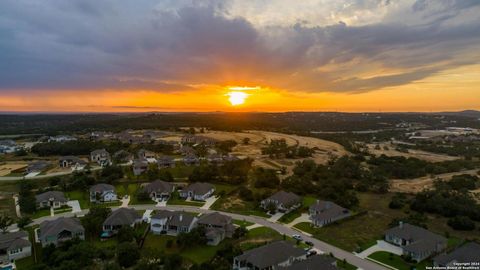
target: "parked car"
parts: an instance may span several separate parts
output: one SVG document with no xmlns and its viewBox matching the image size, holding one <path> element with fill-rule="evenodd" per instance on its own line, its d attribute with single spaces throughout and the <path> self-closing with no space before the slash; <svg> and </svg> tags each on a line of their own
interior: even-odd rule
<svg viewBox="0 0 480 270">
<path fill-rule="evenodd" d="M 304 243 L 310 246 L 314 246 L 314 243 L 310 241 L 307 241 Z"/>
<path fill-rule="evenodd" d="M 307 250 L 307 255 L 305 256 L 309 257 L 317 254 L 317 251 L 313 250 L 309 250 L 308 252 Z"/>
<path fill-rule="evenodd" d="M 297 240 L 300 240 L 300 242 L 303 238 L 299 235 L 297 234 L 293 234 L 295 235 L 292 235 L 292 239 L 293 238 Z"/>
</svg>

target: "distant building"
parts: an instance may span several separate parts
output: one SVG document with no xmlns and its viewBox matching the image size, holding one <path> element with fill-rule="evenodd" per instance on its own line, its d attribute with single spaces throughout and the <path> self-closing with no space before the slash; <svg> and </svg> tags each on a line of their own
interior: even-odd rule
<svg viewBox="0 0 480 270">
<path fill-rule="evenodd" d="M 90 189 L 90 202 L 108 202 L 117 201 L 118 199 L 117 195 L 115 191 L 115 187 L 112 185 L 102 183 L 94 185 Z"/>
<path fill-rule="evenodd" d="M 15 141 L 11 140 L 1 140 L 0 143 L 0 153 L 13 153 L 19 150 L 20 148 L 16 143 Z"/>
<path fill-rule="evenodd" d="M 189 213 L 181 211 L 158 210 L 151 218 L 151 222 L 150 224 L 152 233 L 157 234 L 165 234 L 177 236 L 180 233 L 187 233 L 196 227 L 197 217 Z"/>
<path fill-rule="evenodd" d="M 81 223 L 79 219 L 75 218 L 69 218 L 61 217 L 54 220 L 41 222 L 38 232 L 37 230 L 38 238 L 42 245 L 44 247 L 50 244 L 57 246 L 61 244 L 66 241 L 76 238 L 83 240 L 85 239 L 85 230 Z"/>
<path fill-rule="evenodd" d="M 190 185 L 180 191 L 179 192 L 179 196 L 182 198 L 188 199 L 189 198 L 193 200 L 201 201 L 205 201 L 207 199 L 213 194 L 215 190 L 215 186 L 209 183 L 204 183 L 199 182 L 191 184 Z"/>
<path fill-rule="evenodd" d="M 334 203 L 329 201 L 325 201 L 317 200 L 316 204 L 311 205 L 309 209 L 309 214 L 313 224 L 318 227 L 321 227 L 350 216 L 352 214 L 349 210 L 342 207 Z"/>
<path fill-rule="evenodd" d="M 49 191 L 42 193 L 35 196 L 36 200 L 37 206 L 39 209 L 44 208 L 52 208 L 56 209 L 66 205 L 68 200 L 64 196 L 63 192 L 57 191 Z"/>
<path fill-rule="evenodd" d="M 457 248 L 450 253 L 446 254 L 442 254 L 438 256 L 433 259 L 434 266 L 445 267 L 455 267 L 455 264 L 474 263 L 472 262 L 480 263 L 480 244 L 475 242 L 469 242 Z"/>
<path fill-rule="evenodd" d="M 148 170 L 148 162 L 145 160 L 139 159 L 137 159 L 133 161 L 133 174 L 136 176 L 140 175 Z"/>
<path fill-rule="evenodd" d="M 144 149 L 140 149 L 138 152 L 138 158 L 142 160 L 146 160 L 149 162 L 147 163 L 152 163 L 156 162 L 156 156 L 157 156 L 155 152 Z"/>
<path fill-rule="evenodd" d="M 168 156 L 162 156 L 157 160 L 157 164 L 159 168 L 171 168 L 175 167 L 175 161 L 172 157 Z"/>
<path fill-rule="evenodd" d="M 134 155 L 127 151 L 123 150 L 119 150 L 113 154 L 113 158 L 116 162 L 121 163 L 128 164 L 132 162 L 133 162 L 134 156 Z"/>
<path fill-rule="evenodd" d="M 100 165 L 102 166 L 106 166 L 111 164 L 111 158 L 109 152 L 104 149 L 99 149 L 91 152 L 90 157 L 91 162 L 95 162 Z"/>
<path fill-rule="evenodd" d="M 301 197 L 291 192 L 280 191 L 265 199 L 261 201 L 261 207 L 266 210 L 269 210 L 271 204 L 273 205 L 277 212 L 283 212 L 287 213 L 295 209 L 296 209 L 302 205 L 302 201 Z"/>
<path fill-rule="evenodd" d="M 59 135 L 57 136 L 53 136 L 49 137 L 48 142 L 62 142 L 74 141 L 78 140 L 74 137 L 69 135 Z"/>
<path fill-rule="evenodd" d="M 59 162 L 60 167 L 65 168 L 72 168 L 72 170 L 81 170 L 85 168 L 87 164 L 87 162 L 77 157 L 73 156 L 62 156 L 64 157 L 60 157 Z"/>
<path fill-rule="evenodd" d="M 183 159 L 184 164 L 188 166 L 193 165 L 198 165 L 199 163 L 199 158 L 194 154 L 187 154 Z"/>
<path fill-rule="evenodd" d="M 31 244 L 29 240 L 27 232 L 23 231 L 16 231 L 18 232 L 6 233 L 0 233 L 0 265 L 3 263 L 11 262 L 15 260 L 31 256 Z"/>
<path fill-rule="evenodd" d="M 385 241 L 401 247 L 403 251 L 403 255 L 407 256 L 418 262 L 428 258 L 445 250 L 447 246 L 447 239 L 439 235 L 433 233 L 423 228 L 406 223 L 400 222 L 398 226 L 390 229 L 385 232 Z"/>
<path fill-rule="evenodd" d="M 49 167 L 50 165 L 51 164 L 46 161 L 36 161 L 29 164 L 26 170 L 27 174 L 34 173 L 40 173 Z"/>
<path fill-rule="evenodd" d="M 291 243 L 284 241 L 278 241 L 256 248 L 249 250 L 234 258 L 233 266 L 233 270 L 251 270 L 282 269 L 279 267 L 288 267 L 299 261 L 305 260 L 307 253 L 304 249 L 296 247 Z"/>
</svg>

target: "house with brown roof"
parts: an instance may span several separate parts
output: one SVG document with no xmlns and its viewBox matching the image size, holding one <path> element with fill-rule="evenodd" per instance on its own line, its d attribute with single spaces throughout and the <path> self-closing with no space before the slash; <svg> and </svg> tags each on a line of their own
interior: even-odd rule
<svg viewBox="0 0 480 270">
<path fill-rule="evenodd" d="M 28 233 L 24 231 L 16 231 L 18 232 L 4 233 L 0 233 L 0 265 L 3 263 L 11 262 L 15 260 L 31 256 L 31 244 L 28 237 Z"/>
<path fill-rule="evenodd" d="M 287 213 L 296 209 L 302 205 L 302 201 L 301 197 L 291 192 L 280 191 L 261 201 L 260 205 L 263 209 L 268 210 L 273 206 L 276 212 L 282 212 Z"/>
<path fill-rule="evenodd" d="M 85 239 L 85 229 L 81 224 L 79 219 L 75 218 L 69 218 L 61 217 L 54 220 L 45 221 L 40 224 L 40 227 L 37 231 L 38 238 L 42 245 L 44 247 L 50 244 L 52 244 L 56 246 L 62 244 L 63 242 L 77 238 L 83 240 Z"/>
</svg>

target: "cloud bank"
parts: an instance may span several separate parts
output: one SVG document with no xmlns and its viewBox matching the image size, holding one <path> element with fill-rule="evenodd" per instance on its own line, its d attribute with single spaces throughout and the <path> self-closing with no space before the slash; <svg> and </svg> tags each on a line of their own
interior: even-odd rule
<svg viewBox="0 0 480 270">
<path fill-rule="evenodd" d="M 323 1 L 319 0 L 291 1 L 256 1 L 242 0 L 220 1 L 171 1 L 57 0 L 2 0 L 0 4 L 0 91 L 33 91 L 79 89 L 87 91 L 103 89 L 129 90 L 144 89 L 165 92 L 185 91 L 206 85 L 261 85 L 285 90 L 315 92 L 363 92 L 412 83 L 449 69 L 480 63 L 480 0 L 448 0 L 386 1 L 363 0 Z"/>
</svg>

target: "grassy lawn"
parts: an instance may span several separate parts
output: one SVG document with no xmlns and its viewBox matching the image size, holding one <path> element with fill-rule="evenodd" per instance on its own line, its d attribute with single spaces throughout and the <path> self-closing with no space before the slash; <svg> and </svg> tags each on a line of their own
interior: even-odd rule
<svg viewBox="0 0 480 270">
<path fill-rule="evenodd" d="M 200 207 L 204 205 L 204 202 L 192 201 L 187 201 L 179 197 L 179 195 L 177 191 L 176 191 L 174 192 L 173 192 L 170 198 L 167 202 L 167 205 L 183 205 L 196 206 Z"/>
<path fill-rule="evenodd" d="M 155 252 L 165 252 L 165 254 L 172 254 L 177 253 L 186 259 L 194 263 L 200 264 L 204 262 L 208 261 L 213 258 L 217 251 L 227 244 L 228 240 L 225 240 L 217 246 L 197 246 L 185 248 L 181 250 L 176 244 L 176 237 L 173 236 L 148 234 L 145 240 L 142 252 L 154 251 Z M 167 244 L 170 240 L 171 245 L 168 249 Z"/>
<path fill-rule="evenodd" d="M 400 270 L 409 270 L 413 268 L 411 267 L 414 267 L 418 270 L 422 270 L 426 269 L 426 266 L 431 266 L 431 263 L 427 261 L 421 262 L 417 264 L 413 263 L 409 263 L 407 262 L 401 257 L 397 255 L 383 251 L 379 251 L 374 253 L 367 257 L 391 266 Z"/>
<path fill-rule="evenodd" d="M 352 265 L 347 262 L 345 262 L 342 260 L 337 260 L 337 268 L 347 270 L 355 270 L 358 268 Z"/>
<path fill-rule="evenodd" d="M 7 195 L 3 197 L 0 197 L 0 213 L 3 214 L 3 213 L 12 218 L 15 219 L 16 217 L 15 203 L 13 197 Z M 0 188 L 1 190 L 1 186 Z"/>
<path fill-rule="evenodd" d="M 70 191 L 65 194 L 70 200 L 78 200 L 81 208 L 83 209 L 87 209 L 90 208 L 90 201 L 89 194 L 86 192 L 78 190 L 74 190 L 76 191 Z"/>
<path fill-rule="evenodd" d="M 317 201 L 317 198 L 309 196 L 303 196 L 302 206 L 296 210 L 288 213 L 282 216 L 279 220 L 279 222 L 286 224 L 287 224 L 293 221 L 297 218 L 301 216 L 302 213 L 304 213 L 308 212 L 309 207 Z"/>
<path fill-rule="evenodd" d="M 249 226 L 253 225 L 254 223 L 248 221 L 242 220 L 233 220 L 233 224 L 240 226 L 248 227 Z"/>
<path fill-rule="evenodd" d="M 50 216 L 50 209 L 40 209 L 38 210 L 32 215 L 31 216 L 32 219 L 34 219 L 46 216 Z"/>
<path fill-rule="evenodd" d="M 54 214 L 58 214 L 62 213 L 71 212 L 72 210 L 73 209 L 69 206 L 62 206 L 62 207 L 58 209 L 54 209 Z"/>
<path fill-rule="evenodd" d="M 259 227 L 248 231 L 248 232 L 244 240 L 240 241 L 239 245 L 242 250 L 247 250 L 255 248 L 263 245 L 269 242 L 277 240 L 281 240 L 284 238 L 281 234 L 274 230 L 270 228 L 266 227 Z"/>
<path fill-rule="evenodd" d="M 161 170 L 164 170 L 169 171 L 175 179 L 179 179 L 182 181 L 183 181 L 193 172 L 194 166 L 188 166 L 182 165 L 179 163 L 178 162 L 174 168 L 166 168 Z"/>
<path fill-rule="evenodd" d="M 36 256 L 39 260 L 41 257 L 42 253 L 42 249 L 41 244 L 37 243 L 34 243 L 34 230 L 39 227 L 36 225 L 34 226 L 30 226 L 26 228 L 26 232 L 27 231 L 29 235 L 29 239 L 32 244 L 32 256 L 17 260 L 15 262 L 16 265 L 18 270 L 26 270 L 30 269 L 36 264 L 35 259 Z"/>
<path fill-rule="evenodd" d="M 253 215 L 268 218 L 270 216 L 252 202 L 243 201 L 239 199 L 237 201 L 236 197 L 230 196 L 223 196 L 216 201 L 211 207 L 210 209 L 227 212 L 235 213 L 243 215 Z"/>
</svg>

